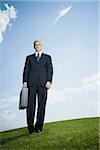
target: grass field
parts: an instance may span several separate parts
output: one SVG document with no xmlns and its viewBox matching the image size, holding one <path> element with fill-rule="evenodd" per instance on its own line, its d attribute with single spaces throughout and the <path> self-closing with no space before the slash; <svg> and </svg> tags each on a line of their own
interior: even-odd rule
<svg viewBox="0 0 100 150">
<path fill-rule="evenodd" d="M 44 124 L 44 129 L 42 133 L 40 134 L 32 133 L 34 134 L 29 135 L 26 127 L 18 129 L 8 131 L 4 132 L 0 132 L 0 150 L 99 150 L 99 118 L 82 118 L 84 119 L 79 119 L 63 121 L 58 122 L 48 123 Z"/>
</svg>

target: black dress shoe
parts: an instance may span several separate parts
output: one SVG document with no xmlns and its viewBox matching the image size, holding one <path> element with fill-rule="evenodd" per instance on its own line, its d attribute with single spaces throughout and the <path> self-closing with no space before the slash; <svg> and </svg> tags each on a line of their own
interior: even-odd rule
<svg viewBox="0 0 100 150">
<path fill-rule="evenodd" d="M 34 127 L 28 127 L 29 134 L 32 134 L 34 131 Z"/>
<path fill-rule="evenodd" d="M 39 134 L 43 131 L 42 130 L 38 130 L 40 129 L 34 131 Z"/>
<path fill-rule="evenodd" d="M 30 130 L 29 129 L 29 134 L 32 134 L 34 132 Z"/>
<path fill-rule="evenodd" d="M 38 132 L 36 133 L 41 134 L 42 130 L 38 130 Z"/>
<path fill-rule="evenodd" d="M 32 134 L 34 131 L 35 130 L 29 130 L 29 134 Z"/>
</svg>

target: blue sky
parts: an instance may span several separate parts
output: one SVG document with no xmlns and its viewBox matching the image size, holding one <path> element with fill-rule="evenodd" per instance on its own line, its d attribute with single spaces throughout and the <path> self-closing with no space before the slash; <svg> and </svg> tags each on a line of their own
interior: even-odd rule
<svg viewBox="0 0 100 150">
<path fill-rule="evenodd" d="M 97 51 L 98 41 L 98 1 L 63 1 L 56 2 L 58 1 L 40 1 L 36 2 L 32 1 L 21 2 L 15 1 L 8 1 L 4 2 L 0 2 L 0 13 L 1 21 L 0 26 L 2 27 L 0 31 L 0 36 L 2 37 L 0 40 L 0 66 L 1 70 L 0 79 L 0 117 L 1 121 L 0 130 L 4 130 L 21 127 L 26 125 L 25 111 L 18 111 L 19 94 L 22 86 L 22 74 L 26 56 L 30 54 L 34 53 L 33 44 L 34 39 L 41 39 L 43 44 L 43 52 L 51 55 L 54 68 L 53 84 L 51 88 L 48 92 L 48 100 L 46 110 L 45 122 L 78 118 L 98 116 L 98 110 L 97 78 L 99 74 L 98 71 Z M 6 21 L 3 21 L 6 13 Z M 60 18 L 56 21 L 57 17 Z M 68 7 L 70 9 L 67 11 Z"/>
</svg>

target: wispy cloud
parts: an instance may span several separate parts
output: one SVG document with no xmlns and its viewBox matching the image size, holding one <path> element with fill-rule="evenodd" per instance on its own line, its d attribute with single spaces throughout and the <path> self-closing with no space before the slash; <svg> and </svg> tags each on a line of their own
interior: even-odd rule
<svg viewBox="0 0 100 150">
<path fill-rule="evenodd" d="M 22 113 L 18 111 L 14 110 L 13 111 L 10 107 L 9 109 L 6 110 L 6 109 L 1 112 L 0 113 L 0 121 L 1 119 L 0 127 L 0 131 L 8 130 L 16 128 L 22 127 L 26 125 L 25 122 L 25 112 Z"/>
<path fill-rule="evenodd" d="M 15 20 L 17 16 L 17 12 L 14 6 L 9 6 L 8 4 L 4 4 L 6 9 L 5 10 L 1 10 L 0 8 L 0 44 L 3 40 L 3 34 L 4 34 L 6 30 L 8 25 L 10 25 L 11 27 L 12 23 L 11 25 L 11 20 Z"/>
<path fill-rule="evenodd" d="M 48 99 L 49 103 L 60 103 L 64 102 L 67 96 L 67 95 L 71 94 L 71 95 L 76 92 L 78 93 L 79 91 L 79 93 L 82 92 L 90 92 L 88 91 L 93 92 L 95 90 L 97 90 L 100 85 L 100 72 L 97 73 L 89 77 L 85 77 L 81 82 L 81 85 L 78 87 L 67 87 L 61 90 L 57 90 L 54 88 L 52 88 L 49 94 L 49 95 Z"/>
<path fill-rule="evenodd" d="M 97 73 L 89 77 L 86 77 L 81 81 L 81 85 L 79 87 L 71 88 L 67 88 L 63 89 L 66 91 L 64 92 L 70 93 L 74 92 L 87 91 L 92 91 L 96 89 L 98 89 L 98 88 L 100 85 L 100 72 Z"/>
<path fill-rule="evenodd" d="M 0 131 L 8 130 L 11 129 L 21 127 L 26 125 L 25 122 L 25 111 L 19 111 L 18 106 L 19 108 L 19 93 L 17 93 L 12 90 L 4 94 L 4 98 L 3 95 L 0 97 L 0 118 L 1 122 L 0 127 Z M 16 91 L 18 91 L 17 89 Z"/>
<path fill-rule="evenodd" d="M 59 11 L 59 13 L 55 20 L 52 22 L 52 25 L 56 24 L 59 19 L 64 16 L 69 12 L 72 7 L 73 6 L 68 6 L 70 7 L 67 7 Z"/>
</svg>

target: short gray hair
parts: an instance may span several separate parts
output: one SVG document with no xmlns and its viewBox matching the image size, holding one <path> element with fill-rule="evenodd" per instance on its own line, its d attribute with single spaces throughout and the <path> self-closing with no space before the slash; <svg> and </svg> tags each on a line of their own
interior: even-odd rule
<svg viewBox="0 0 100 150">
<path fill-rule="evenodd" d="M 34 44 L 34 49 L 35 47 L 36 42 L 40 42 L 42 44 L 41 40 L 36 40 L 32 43 Z"/>
</svg>

